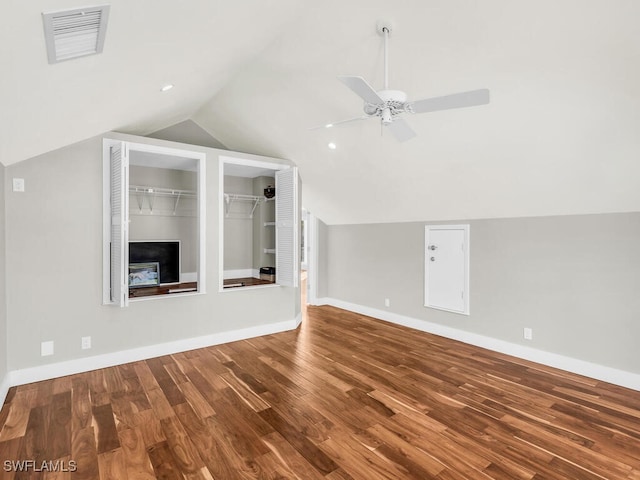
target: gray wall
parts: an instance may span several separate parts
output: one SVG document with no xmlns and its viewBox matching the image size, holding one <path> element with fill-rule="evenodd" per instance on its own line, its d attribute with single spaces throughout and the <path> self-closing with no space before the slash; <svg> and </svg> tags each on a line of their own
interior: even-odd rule
<svg viewBox="0 0 640 480">
<path fill-rule="evenodd" d="M 224 270 L 252 269 L 253 265 L 253 230 L 254 224 L 252 220 L 244 215 L 248 213 L 249 203 L 243 202 L 232 204 L 229 217 L 224 219 Z M 251 178 L 239 177 L 226 175 L 224 178 L 224 187 L 225 193 L 229 193 L 253 195 L 253 184 Z"/>
<path fill-rule="evenodd" d="M 640 213 L 461 221 L 445 223 L 469 223 L 471 227 L 470 316 L 458 315 L 424 307 L 424 223 L 349 225 L 328 227 L 326 260 L 327 266 L 326 280 L 319 285 L 321 292 L 326 284 L 328 297 L 391 312 L 506 341 L 630 372 L 640 373 L 637 340 L 640 336 L 640 247 Z M 523 327 L 533 328 L 533 341 L 523 341 Z M 383 307 L 385 297 L 391 300 L 390 308 Z"/>
<path fill-rule="evenodd" d="M 329 296 L 328 275 L 328 228 L 326 224 L 318 218 L 317 220 L 317 253 L 318 257 L 317 270 L 317 297 L 321 298 Z"/>
<path fill-rule="evenodd" d="M 7 328 L 6 305 L 6 269 L 5 246 L 5 167 L 0 164 L 0 384 L 3 381 L 7 372 Z"/>
<path fill-rule="evenodd" d="M 193 145 L 197 145 L 219 149 L 227 149 L 224 145 L 195 122 L 189 119 L 149 134 L 148 137 L 176 142 L 185 143 Z"/>
<path fill-rule="evenodd" d="M 6 252 L 8 347 L 8 369 L 13 370 L 228 331 L 295 319 L 300 310 L 296 307 L 299 289 L 282 287 L 218 293 L 219 257 L 219 199 L 218 154 L 265 161 L 263 157 L 235 153 L 119 134 L 108 134 L 113 138 L 206 152 L 206 259 L 207 293 L 203 295 L 170 297 L 135 302 L 123 309 L 102 305 L 102 214 L 103 210 L 102 177 L 102 138 L 98 137 L 7 167 L 5 176 L 26 178 L 26 193 L 6 196 Z M 40 343 L 47 340 L 55 341 L 55 356 L 40 357 Z M 81 336 L 92 335 L 92 350 L 81 350 Z"/>
<path fill-rule="evenodd" d="M 155 197 L 153 205 L 154 214 L 150 214 L 148 200 L 143 196 L 130 195 L 130 228 L 129 237 L 130 241 L 141 240 L 179 240 L 181 249 L 181 273 L 197 272 L 197 248 L 198 240 L 196 210 L 196 199 L 181 199 L 176 210 L 176 215 L 171 214 L 175 199 L 168 197 Z M 197 176 L 195 172 L 163 168 L 156 168 L 136 166 L 132 165 L 130 169 L 130 184 L 144 186 L 171 188 L 182 190 L 197 190 Z M 142 202 L 142 212 L 140 212 L 139 198 Z"/>
</svg>

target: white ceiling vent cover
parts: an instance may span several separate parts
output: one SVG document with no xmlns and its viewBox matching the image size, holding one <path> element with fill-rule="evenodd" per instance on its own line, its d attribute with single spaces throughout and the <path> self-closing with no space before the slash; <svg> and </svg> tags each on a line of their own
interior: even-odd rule
<svg viewBox="0 0 640 480">
<path fill-rule="evenodd" d="M 103 49 L 109 10 L 109 5 L 87 7 L 55 12 L 43 13 L 44 30 L 48 57 L 48 62 L 51 64 L 70 59 L 87 55 L 101 53 Z"/>
</svg>

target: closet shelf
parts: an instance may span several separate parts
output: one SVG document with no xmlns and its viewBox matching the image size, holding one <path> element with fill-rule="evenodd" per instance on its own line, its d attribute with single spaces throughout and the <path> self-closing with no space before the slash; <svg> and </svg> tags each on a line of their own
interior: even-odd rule
<svg viewBox="0 0 640 480">
<path fill-rule="evenodd" d="M 264 225 L 265 227 L 270 226 L 275 226 L 276 224 L 276 222 L 264 222 Z"/>
<path fill-rule="evenodd" d="M 178 196 L 195 198 L 198 192 L 191 190 L 186 190 L 169 188 L 161 187 L 145 186 L 135 185 L 130 185 L 129 189 L 130 193 L 142 194 L 146 194 L 160 196 L 168 196 L 173 197 Z"/>
<path fill-rule="evenodd" d="M 264 251 L 265 254 L 274 254 L 276 253 L 276 249 L 273 249 L 265 248 Z"/>
<path fill-rule="evenodd" d="M 176 215 L 177 208 L 181 199 L 193 199 L 197 198 L 197 192 L 192 190 L 177 189 L 161 187 L 134 185 L 129 185 L 129 191 L 130 195 L 134 195 L 137 200 L 138 209 L 139 213 L 142 213 L 145 200 L 146 199 L 149 209 L 149 214 L 153 214 L 155 199 L 159 197 L 170 198 L 174 199 L 172 215 Z"/>
<path fill-rule="evenodd" d="M 225 212 L 225 216 L 228 217 L 231 215 L 231 208 L 234 203 L 241 203 L 248 204 L 247 211 L 250 207 L 250 212 L 244 214 L 242 218 L 253 218 L 253 215 L 257 206 L 260 202 L 265 200 L 265 197 L 252 195 L 242 194 L 224 193 Z"/>
</svg>

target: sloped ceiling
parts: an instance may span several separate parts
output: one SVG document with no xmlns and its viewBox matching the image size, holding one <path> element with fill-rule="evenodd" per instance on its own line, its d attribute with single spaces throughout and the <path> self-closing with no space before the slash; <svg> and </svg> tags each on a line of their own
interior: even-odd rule
<svg viewBox="0 0 640 480">
<path fill-rule="evenodd" d="M 135 134 L 147 134 L 187 119 L 218 92 L 233 76 L 239 67 L 254 59 L 300 12 L 303 3 L 293 0 L 246 0 L 238 1 L 192 0 L 181 2 L 170 0 L 100 0 L 93 4 L 106 3 L 111 5 L 103 53 L 50 65 L 47 61 L 41 13 L 87 6 L 87 2 L 78 0 L 6 0 L 0 6 L 0 11 L 6 20 L 0 32 L 0 160 L 6 165 L 112 130 Z M 175 84 L 175 89 L 164 93 L 159 90 L 166 84 Z"/>
<path fill-rule="evenodd" d="M 528 2 L 504 0 L 366 0 L 303 2 L 289 0 L 226 2 L 113 1 L 104 54 L 48 66 L 39 13 L 78 5 L 67 0 L 25 2 L 13 0 L 2 6 L 11 19 L 0 32 L 2 48 L 0 158 L 5 165 L 111 130 L 144 135 L 190 118 L 230 149 L 287 158 L 300 165 L 304 205 L 328 224 L 435 220 L 640 211 L 640 28 L 640 1 L 573 0 Z M 314 126 L 361 115 L 362 102 L 335 78 L 339 74 L 363 75 L 376 89 L 383 86 L 383 43 L 374 26 L 379 19 L 390 19 L 394 25 L 390 43 L 390 85 L 416 99 L 480 88 L 491 89 L 491 105 L 413 116 L 407 119 L 419 137 L 400 144 L 373 119 L 330 129 L 308 130 Z M 165 82 L 177 85 L 164 95 L 158 90 Z M 338 145 L 334 152 L 326 148 L 330 140 Z"/>
</svg>

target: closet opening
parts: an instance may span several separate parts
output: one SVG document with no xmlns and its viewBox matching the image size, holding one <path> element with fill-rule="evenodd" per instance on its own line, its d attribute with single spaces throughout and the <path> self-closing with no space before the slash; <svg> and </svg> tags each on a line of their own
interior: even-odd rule
<svg viewBox="0 0 640 480">
<path fill-rule="evenodd" d="M 297 286 L 299 271 L 299 245 L 297 201 L 298 181 L 296 168 L 287 165 L 227 157 L 222 157 L 220 166 L 221 192 L 221 269 L 220 290 L 224 291 L 280 285 Z"/>
<path fill-rule="evenodd" d="M 205 293 L 204 246 L 205 191 L 204 164 L 205 155 L 201 153 L 105 139 L 104 144 L 104 194 L 103 303 L 125 307 L 130 300 L 159 298 L 181 294 Z"/>
</svg>

